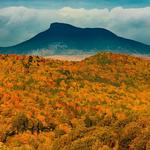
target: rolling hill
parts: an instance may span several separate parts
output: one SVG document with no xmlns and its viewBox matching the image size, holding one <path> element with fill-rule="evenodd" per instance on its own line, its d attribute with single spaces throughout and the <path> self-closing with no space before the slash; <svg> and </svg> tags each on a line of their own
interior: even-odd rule
<svg viewBox="0 0 150 150">
<path fill-rule="evenodd" d="M 62 23 L 52 23 L 49 29 L 36 35 L 36 36 L 28 40 L 16 45 L 8 47 L 1 47 L 0 49 L 0 53 L 3 54 L 31 54 L 48 55 L 52 54 L 59 55 L 63 54 L 63 55 L 87 53 L 94 53 L 105 50 L 115 52 L 121 53 L 138 54 L 144 54 L 149 55 L 150 53 L 150 46 L 136 41 L 127 39 L 120 37 L 113 33 L 108 30 L 101 28 L 81 28 L 73 26 L 68 24 Z"/>
<path fill-rule="evenodd" d="M 0 55 L 0 140 L 0 149 L 15 150 L 42 150 L 46 149 L 51 150 L 96 150 L 100 149 L 133 150 L 144 150 L 150 148 L 150 113 L 149 109 L 150 105 L 150 60 L 128 55 L 108 53 L 99 53 L 95 55 L 78 62 L 60 61 L 51 59 L 47 59 L 37 56 Z"/>
</svg>

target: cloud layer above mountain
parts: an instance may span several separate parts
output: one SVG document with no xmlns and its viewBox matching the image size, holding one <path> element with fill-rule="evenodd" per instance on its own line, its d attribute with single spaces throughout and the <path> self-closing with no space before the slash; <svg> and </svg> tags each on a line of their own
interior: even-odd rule
<svg viewBox="0 0 150 150">
<path fill-rule="evenodd" d="M 118 7 L 110 9 L 89 9 L 81 8 L 77 9 L 69 7 L 65 7 L 60 9 L 51 10 L 47 9 L 39 9 L 23 7 L 9 7 L 5 8 L 0 8 L 0 46 L 7 46 L 15 44 L 28 39 L 40 32 L 45 30 L 49 27 L 50 23 L 57 22 L 63 22 L 72 24 L 81 27 L 100 27 L 108 29 L 121 36 L 129 38 L 140 41 L 145 43 L 150 44 L 150 29 L 149 31 L 150 23 L 150 7 L 138 8 L 126 8 Z"/>
</svg>

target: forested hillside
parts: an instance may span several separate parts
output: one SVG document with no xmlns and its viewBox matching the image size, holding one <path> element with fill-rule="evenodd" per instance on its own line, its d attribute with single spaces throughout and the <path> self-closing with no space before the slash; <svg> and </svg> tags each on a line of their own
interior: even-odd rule
<svg viewBox="0 0 150 150">
<path fill-rule="evenodd" d="M 87 58 L 83 61 L 77 62 L 61 61 L 57 60 L 47 59 L 37 56 L 0 55 L 0 142 L 0 149 L 21 150 L 107 150 L 111 149 L 118 150 L 141 150 L 150 149 L 150 69 L 150 59 L 147 59 L 126 55 L 107 53 L 98 53 L 97 55 Z"/>
</svg>

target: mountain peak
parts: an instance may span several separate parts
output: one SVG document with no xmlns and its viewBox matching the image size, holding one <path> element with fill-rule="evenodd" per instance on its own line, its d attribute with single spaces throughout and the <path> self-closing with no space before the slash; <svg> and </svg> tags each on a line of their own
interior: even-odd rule
<svg viewBox="0 0 150 150">
<path fill-rule="evenodd" d="M 66 23 L 62 23 L 56 22 L 51 24 L 49 29 L 36 35 L 36 36 L 28 40 L 16 45 L 8 47 L 0 47 L 0 53 L 13 54 L 15 53 L 20 54 L 31 54 L 35 51 L 37 52 L 41 51 L 45 48 L 51 55 L 51 53 L 56 54 L 74 54 L 82 52 L 86 53 L 90 53 L 107 50 L 108 51 L 123 53 L 131 53 L 150 54 L 150 46 L 142 43 L 127 39 L 118 36 L 112 32 L 106 29 L 102 28 L 83 28 L 77 27 Z"/>
<path fill-rule="evenodd" d="M 62 23 L 56 22 L 51 24 L 49 29 L 52 30 L 56 30 L 69 29 L 78 28 L 76 27 L 66 23 Z"/>
</svg>

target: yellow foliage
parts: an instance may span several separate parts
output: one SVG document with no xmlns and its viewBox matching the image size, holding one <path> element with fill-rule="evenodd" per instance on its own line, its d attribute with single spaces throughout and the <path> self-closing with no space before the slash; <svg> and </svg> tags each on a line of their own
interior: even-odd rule
<svg viewBox="0 0 150 150">
<path fill-rule="evenodd" d="M 46 59 L 36 56 L 0 55 L 0 138 L 2 143 L 0 143 L 0 149 L 20 149 L 55 150 L 74 150 L 79 149 L 86 150 L 103 150 L 112 149 L 116 150 L 137 149 L 149 149 L 150 133 L 150 75 L 150 60 L 128 55 L 105 53 L 98 53 L 97 55 L 87 58 L 80 62 L 58 61 L 59 60 Z"/>
</svg>

